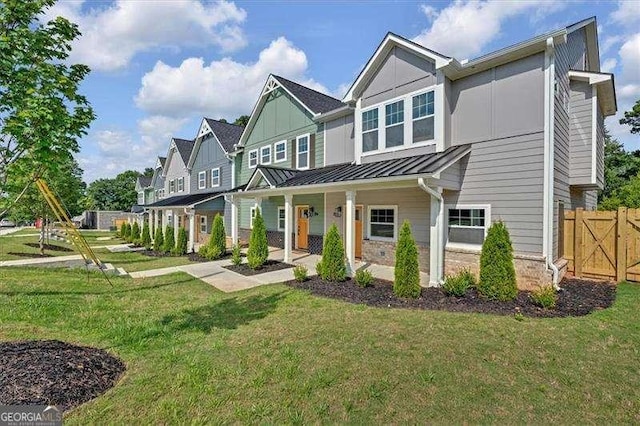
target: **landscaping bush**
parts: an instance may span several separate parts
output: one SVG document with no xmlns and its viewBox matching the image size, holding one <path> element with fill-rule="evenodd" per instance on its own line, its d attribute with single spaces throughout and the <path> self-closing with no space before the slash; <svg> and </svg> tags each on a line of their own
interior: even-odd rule
<svg viewBox="0 0 640 426">
<path fill-rule="evenodd" d="M 367 270 L 363 269 L 361 269 L 356 271 L 355 277 L 355 281 L 357 285 L 364 288 L 364 287 L 368 287 L 372 285 L 373 281 L 373 276 L 371 272 Z"/>
<path fill-rule="evenodd" d="M 552 309 L 556 307 L 558 297 L 557 293 L 551 284 L 550 285 L 542 286 L 536 289 L 531 292 L 530 296 L 534 304 L 543 308 L 548 309 Z"/>
<path fill-rule="evenodd" d="M 416 298 L 421 294 L 418 258 L 418 250 L 412 235 L 411 230 L 410 223 L 405 220 L 401 228 L 396 249 L 394 276 L 394 284 L 393 289 L 395 294 L 399 297 L 405 297 Z"/>
<path fill-rule="evenodd" d="M 162 229 L 161 227 L 158 227 L 155 232 L 153 244 L 153 250 L 157 252 L 161 252 L 163 250 L 164 244 L 164 239 Z"/>
<path fill-rule="evenodd" d="M 235 244 L 232 249 L 232 264 L 238 266 L 243 263 L 242 262 L 241 248 L 239 244 Z"/>
<path fill-rule="evenodd" d="M 175 246 L 175 242 L 174 229 L 172 226 L 166 226 L 164 234 L 164 241 L 162 249 L 165 253 L 169 253 L 173 250 Z"/>
<path fill-rule="evenodd" d="M 218 214 L 216 214 L 213 224 L 210 238 L 207 245 L 201 247 L 198 253 L 202 256 L 210 260 L 216 260 L 223 256 L 226 252 L 226 237 L 223 218 Z"/>
<path fill-rule="evenodd" d="M 132 226 L 131 237 L 132 242 L 137 243 L 140 238 L 140 228 L 138 223 L 136 222 L 134 222 Z"/>
<path fill-rule="evenodd" d="M 504 301 L 513 300 L 517 295 L 517 287 L 514 263 L 513 260 L 513 249 L 508 230 L 502 221 L 492 224 L 488 231 L 487 236 L 483 244 L 480 261 L 480 277 L 478 285 L 478 291 L 486 297 L 492 300 L 497 300 Z"/>
<path fill-rule="evenodd" d="M 198 254 L 202 257 L 208 260 L 216 260 L 222 257 L 222 254 L 217 246 L 212 247 L 208 245 L 202 245 L 198 251 Z"/>
<path fill-rule="evenodd" d="M 178 236 L 176 244 L 172 252 L 173 255 L 180 256 L 187 254 L 188 244 L 188 237 L 186 231 L 184 227 L 180 227 L 178 231 Z"/>
<path fill-rule="evenodd" d="M 443 284 L 443 290 L 447 295 L 452 296 L 461 297 L 465 295 L 468 289 L 475 286 L 476 284 L 475 276 L 467 269 L 464 269 L 457 274 L 452 276 L 447 276 Z"/>
<path fill-rule="evenodd" d="M 124 237 L 125 241 L 130 243 L 131 241 L 131 233 L 132 229 L 130 224 L 129 223 L 125 223 L 124 233 Z"/>
<path fill-rule="evenodd" d="M 141 245 L 145 247 L 148 251 L 151 247 L 151 239 L 149 225 L 146 221 L 143 225 L 141 237 Z"/>
<path fill-rule="evenodd" d="M 308 278 L 308 271 L 305 265 L 298 265 L 294 267 L 293 271 L 295 279 L 298 282 L 303 282 L 307 280 Z"/>
<path fill-rule="evenodd" d="M 340 281 L 344 281 L 346 278 L 346 270 L 345 253 L 343 243 L 337 228 L 335 224 L 333 224 L 325 235 L 322 254 L 322 259 L 319 268 L 319 274 L 322 279 L 335 282 Z"/>
<path fill-rule="evenodd" d="M 123 222 L 120 227 L 119 235 L 118 235 L 119 237 L 124 239 L 126 234 L 126 224 L 127 223 Z"/>
<path fill-rule="evenodd" d="M 257 208 L 253 222 L 253 228 L 251 232 L 247 257 L 248 265 L 253 269 L 258 269 L 265 263 L 268 257 L 268 247 L 265 224 L 259 208 Z"/>
</svg>

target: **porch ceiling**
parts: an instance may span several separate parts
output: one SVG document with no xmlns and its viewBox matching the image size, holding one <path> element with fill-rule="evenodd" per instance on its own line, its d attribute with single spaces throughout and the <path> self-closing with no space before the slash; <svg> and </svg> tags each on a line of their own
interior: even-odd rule
<svg viewBox="0 0 640 426">
<path fill-rule="evenodd" d="M 226 191 L 218 191 L 214 192 L 191 194 L 180 196 L 176 196 L 160 200 L 152 204 L 143 206 L 146 208 L 171 208 L 192 207 L 220 196 L 224 195 Z"/>
</svg>

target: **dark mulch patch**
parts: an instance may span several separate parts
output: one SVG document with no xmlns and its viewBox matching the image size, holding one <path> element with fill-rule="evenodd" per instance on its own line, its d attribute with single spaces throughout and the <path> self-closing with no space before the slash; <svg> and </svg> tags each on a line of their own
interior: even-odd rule
<svg viewBox="0 0 640 426">
<path fill-rule="evenodd" d="M 195 262 L 210 262 L 213 260 L 210 260 L 201 256 L 196 252 L 187 255 L 189 260 Z M 215 260 L 221 260 L 230 259 L 233 255 L 229 252 L 226 253 L 226 254 Z"/>
<path fill-rule="evenodd" d="M 508 302 L 500 302 L 487 300 L 474 289 L 470 289 L 465 296 L 460 298 L 445 295 L 441 288 L 423 288 L 418 299 L 404 299 L 396 297 L 393 292 L 392 283 L 385 280 L 375 279 L 372 287 L 362 288 L 357 286 L 353 280 L 337 283 L 327 282 L 315 276 L 302 283 L 290 281 L 285 284 L 293 287 L 308 290 L 313 294 L 346 301 L 353 303 L 381 307 L 403 308 L 485 313 L 503 315 L 513 315 L 517 313 L 530 317 L 560 317 L 588 315 L 591 311 L 608 308 L 614 302 L 616 291 L 615 286 L 605 282 L 598 282 L 575 279 L 566 279 L 562 281 L 557 306 L 553 309 L 544 309 L 532 304 L 529 291 L 520 291 L 516 299 Z"/>
<path fill-rule="evenodd" d="M 73 249 L 71 249 L 66 247 L 50 244 L 44 244 L 44 249 L 47 250 L 62 252 L 73 252 Z M 40 244 L 38 243 L 25 243 L 27 246 L 40 249 Z"/>
<path fill-rule="evenodd" d="M 49 257 L 53 257 L 53 255 L 47 254 L 34 253 L 14 252 L 9 252 L 6 254 L 10 255 L 28 258 L 38 258 Z"/>
<path fill-rule="evenodd" d="M 255 270 L 249 267 L 248 264 L 244 263 L 240 265 L 234 265 L 222 266 L 225 268 L 234 272 L 247 276 L 257 275 L 263 273 L 286 269 L 295 267 L 294 265 L 285 263 L 279 261 L 273 260 L 267 260 L 264 265 L 260 268 Z"/>
<path fill-rule="evenodd" d="M 159 258 L 166 257 L 171 257 L 173 256 L 169 253 L 159 252 L 152 250 L 143 250 L 135 252 L 149 257 L 155 257 Z"/>
<path fill-rule="evenodd" d="M 113 387 L 125 369 L 124 363 L 101 349 L 77 346 L 59 341 L 32 341 L 0 342 L 0 403 L 7 405 L 55 405 L 65 411 L 75 407 L 96 397 Z"/>
<path fill-rule="evenodd" d="M 176 257 L 169 253 L 158 252 L 151 250 L 142 250 L 136 252 L 149 257 L 163 258 L 164 257 Z M 184 256 L 179 257 L 187 257 L 189 261 L 196 262 L 208 262 L 212 261 L 201 256 L 196 252 L 190 253 Z M 216 260 L 222 260 L 227 259 L 232 257 L 231 253 L 228 253 Z"/>
</svg>

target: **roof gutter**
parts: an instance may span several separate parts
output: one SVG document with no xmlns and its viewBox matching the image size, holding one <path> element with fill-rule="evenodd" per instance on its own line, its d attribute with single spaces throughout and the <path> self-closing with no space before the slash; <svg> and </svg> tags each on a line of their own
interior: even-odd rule
<svg viewBox="0 0 640 426">
<path fill-rule="evenodd" d="M 323 113 L 317 115 L 312 119 L 317 122 L 324 122 L 328 121 L 348 115 L 353 113 L 355 109 L 351 106 L 345 105 L 336 109 Z"/>
</svg>

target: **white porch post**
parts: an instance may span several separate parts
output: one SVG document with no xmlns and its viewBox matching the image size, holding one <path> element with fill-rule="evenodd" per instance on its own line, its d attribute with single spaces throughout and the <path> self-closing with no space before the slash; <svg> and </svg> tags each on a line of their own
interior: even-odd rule
<svg viewBox="0 0 640 426">
<path fill-rule="evenodd" d="M 355 205 L 356 191 L 346 191 L 346 221 L 345 240 L 347 263 L 347 271 L 348 275 L 353 276 L 355 273 L 355 229 L 354 225 L 355 217 Z"/>
<path fill-rule="evenodd" d="M 173 220 L 174 236 L 174 240 L 177 244 L 178 236 L 178 219 L 179 211 L 175 212 L 177 211 L 173 210 L 173 216 L 172 214 Z"/>
<path fill-rule="evenodd" d="M 234 245 L 238 244 L 238 237 L 239 219 L 238 198 L 232 195 L 231 198 L 231 230 L 232 244 Z"/>
<path fill-rule="evenodd" d="M 168 224 L 168 210 L 162 210 L 161 224 L 161 228 L 163 235 Z"/>
<path fill-rule="evenodd" d="M 153 231 L 153 210 L 149 210 L 148 212 L 148 216 L 147 221 L 149 229 L 149 234 L 152 235 Z"/>
<path fill-rule="evenodd" d="M 188 214 L 189 226 L 189 237 L 188 252 L 194 252 L 195 250 L 195 212 L 194 210 L 190 210 Z"/>
<path fill-rule="evenodd" d="M 432 188 L 438 197 L 432 193 L 430 197 L 430 279 L 429 286 L 438 286 L 443 282 L 444 256 L 444 202 L 442 198 L 442 187 Z"/>
<path fill-rule="evenodd" d="M 284 263 L 290 263 L 292 259 L 292 225 L 293 211 L 292 194 L 285 194 L 284 198 L 285 202 L 285 217 L 284 240 Z"/>
</svg>

